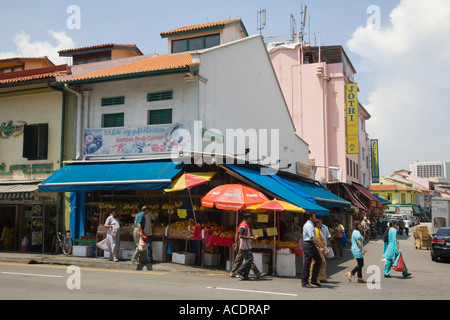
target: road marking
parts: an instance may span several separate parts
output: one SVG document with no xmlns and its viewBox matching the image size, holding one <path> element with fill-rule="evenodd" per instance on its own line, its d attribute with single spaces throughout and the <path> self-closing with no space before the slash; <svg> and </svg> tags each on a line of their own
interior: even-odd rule
<svg viewBox="0 0 450 320">
<path fill-rule="evenodd" d="M 102 272 L 125 273 L 137 274 L 152 275 L 166 275 L 170 272 L 158 271 L 151 271 L 137 270 L 133 270 L 113 269 L 99 268 L 79 267 L 83 271 L 93 271 Z M 28 264 L 0 262 L 0 265 L 11 266 L 35 267 L 42 268 L 66 269 L 70 266 L 66 265 L 60 265 L 38 264 Z"/>
<path fill-rule="evenodd" d="M 51 275 L 37 274 L 25 273 L 7 272 L 2 272 L 2 274 L 18 275 L 29 276 L 33 276 L 46 277 L 59 278 L 63 278 L 63 276 Z"/>
<path fill-rule="evenodd" d="M 206 287 L 209 289 L 213 289 L 231 291 L 237 291 L 250 293 L 254 293 L 269 294 L 276 295 L 293 296 L 298 296 L 297 294 L 283 293 L 278 292 L 260 291 L 255 290 L 237 289 L 231 288 L 213 287 Z"/>
</svg>

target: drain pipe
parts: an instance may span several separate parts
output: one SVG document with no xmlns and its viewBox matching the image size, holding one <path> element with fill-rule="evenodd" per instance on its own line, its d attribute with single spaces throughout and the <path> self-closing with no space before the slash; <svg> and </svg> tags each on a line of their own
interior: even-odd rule
<svg viewBox="0 0 450 320">
<path fill-rule="evenodd" d="M 66 105 L 65 107 L 66 101 L 66 94 L 64 89 L 54 86 L 48 80 L 47 87 L 53 90 L 58 91 L 62 93 L 61 121 L 61 129 L 60 152 L 60 168 L 64 167 L 63 166 L 64 156 L 65 147 L 64 149 L 65 131 L 65 121 Z M 57 230 L 62 226 L 64 219 L 64 193 L 58 192 L 58 198 L 59 208 L 57 209 L 57 213 L 56 222 Z"/>
<path fill-rule="evenodd" d="M 76 155 L 75 159 L 77 160 L 81 160 L 82 156 L 81 143 L 81 137 L 82 131 L 81 133 L 82 115 L 82 94 L 79 92 L 72 89 L 67 85 L 69 84 L 64 84 L 64 88 L 68 91 L 69 91 L 73 93 L 77 96 L 77 111 L 76 132 Z"/>
</svg>

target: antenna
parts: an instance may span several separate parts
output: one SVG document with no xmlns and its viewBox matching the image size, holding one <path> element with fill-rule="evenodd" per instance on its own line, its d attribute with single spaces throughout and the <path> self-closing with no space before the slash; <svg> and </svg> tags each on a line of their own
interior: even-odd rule
<svg viewBox="0 0 450 320">
<path fill-rule="evenodd" d="M 304 42 L 304 38 L 305 34 L 304 30 L 305 28 L 306 18 L 307 6 L 304 6 L 304 8 L 302 4 L 301 14 L 301 18 L 302 20 L 300 28 L 300 34 L 301 42 Z"/>
<path fill-rule="evenodd" d="M 295 39 L 297 35 L 297 23 L 293 15 L 294 14 L 290 14 L 290 23 L 291 35 L 292 41 L 295 41 Z"/>
<path fill-rule="evenodd" d="M 266 9 L 262 9 L 262 10 L 257 11 L 257 30 L 258 30 L 261 35 L 262 33 L 262 31 L 261 31 L 266 25 Z"/>
</svg>

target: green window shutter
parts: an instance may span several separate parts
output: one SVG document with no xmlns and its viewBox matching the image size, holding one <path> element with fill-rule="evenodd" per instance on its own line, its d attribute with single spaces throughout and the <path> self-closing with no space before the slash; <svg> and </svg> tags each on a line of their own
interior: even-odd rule
<svg viewBox="0 0 450 320">
<path fill-rule="evenodd" d="M 123 127 L 124 125 L 124 113 L 116 113 L 114 114 L 104 114 L 103 117 L 103 126 L 104 128 L 113 127 Z"/>
<path fill-rule="evenodd" d="M 26 125 L 25 127 L 24 125 L 23 140 L 23 157 L 26 158 L 31 158 L 34 152 L 34 139 L 33 135 L 34 131 L 32 127 L 30 125 Z"/>
<path fill-rule="evenodd" d="M 23 157 L 32 160 L 38 160 L 47 159 L 48 155 L 48 124 L 37 124 L 33 125 L 28 125 L 24 127 L 23 142 Z"/>
<path fill-rule="evenodd" d="M 173 98 L 173 91 L 163 91 L 159 92 L 147 93 L 147 102 L 159 101 L 168 100 L 172 100 Z"/>
<path fill-rule="evenodd" d="M 47 159 L 48 151 L 48 124 L 39 124 L 38 126 L 37 139 L 37 159 Z"/>
<path fill-rule="evenodd" d="M 162 109 L 160 110 L 151 110 L 149 116 L 149 123 L 150 125 L 161 124 L 168 124 L 172 123 L 172 109 Z"/>
<path fill-rule="evenodd" d="M 101 105 L 102 107 L 105 106 L 119 105 L 123 105 L 125 102 L 125 97 L 123 96 L 117 96 L 119 97 L 114 97 L 102 98 L 101 101 Z"/>
</svg>

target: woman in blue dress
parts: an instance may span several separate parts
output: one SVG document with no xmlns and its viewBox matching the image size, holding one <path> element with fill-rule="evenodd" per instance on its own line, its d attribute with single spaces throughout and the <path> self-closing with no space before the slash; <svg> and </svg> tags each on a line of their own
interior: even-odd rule
<svg viewBox="0 0 450 320">
<path fill-rule="evenodd" d="M 362 224 L 359 222 L 352 232 L 351 241 L 351 250 L 354 257 L 357 261 L 357 265 L 352 271 L 345 274 L 348 280 L 351 281 L 351 277 L 357 273 L 358 283 L 366 283 L 362 276 L 362 269 L 364 265 L 364 261 L 363 256 L 365 252 L 363 245 L 363 237 L 360 231 L 362 230 Z"/>
<path fill-rule="evenodd" d="M 391 224 L 387 234 L 387 238 L 386 235 L 384 241 L 383 257 L 386 259 L 384 271 L 384 278 L 391 278 L 390 273 L 395 260 L 397 256 L 402 252 L 399 246 L 397 235 L 396 223 L 393 221 Z M 407 277 L 411 275 L 408 270 L 405 264 L 405 269 L 402 273 L 403 277 Z"/>
</svg>

